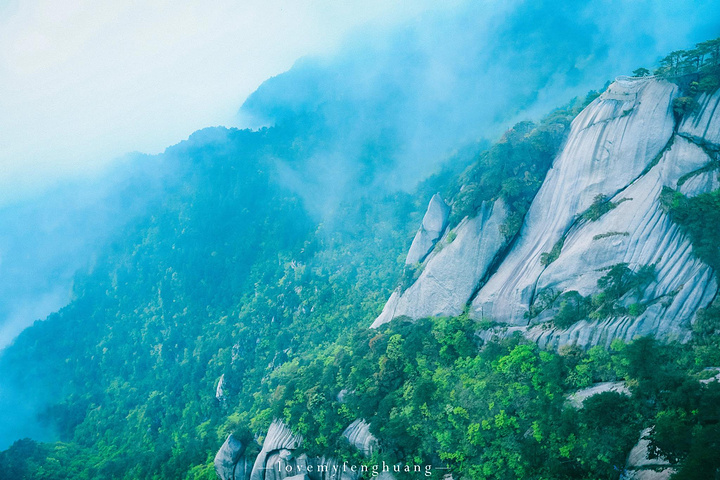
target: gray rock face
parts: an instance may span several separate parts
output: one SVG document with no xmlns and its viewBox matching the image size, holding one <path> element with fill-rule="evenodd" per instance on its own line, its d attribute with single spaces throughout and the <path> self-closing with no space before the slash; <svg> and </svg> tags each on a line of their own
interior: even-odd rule
<svg viewBox="0 0 720 480">
<path fill-rule="evenodd" d="M 216 472 L 220 479 L 225 480 L 248 480 L 250 472 L 249 466 L 243 455 L 247 446 L 231 434 L 227 438 L 217 453 L 214 459 L 214 464 Z"/>
<path fill-rule="evenodd" d="M 720 382 L 720 367 L 709 367 L 704 369 L 707 372 L 716 373 L 712 377 L 700 380 L 700 383 L 704 384 L 708 384 L 712 382 Z"/>
<path fill-rule="evenodd" d="M 300 479 L 323 480 L 357 480 L 362 476 L 358 470 L 354 472 L 347 466 L 338 463 L 335 459 L 323 457 L 311 458 L 304 454 L 296 455 L 296 451 L 302 442 L 302 437 L 294 434 L 283 422 L 276 420 L 270 425 L 261 449 L 252 467 L 243 455 L 246 447 L 231 434 L 216 455 L 215 464 L 217 474 L 223 480 L 295 480 Z M 371 455 L 378 447 L 377 439 L 369 432 L 369 423 L 359 419 L 349 425 L 343 433 L 350 443 L 367 456 Z"/>
<path fill-rule="evenodd" d="M 372 327 L 378 326 L 402 315 L 414 319 L 426 317 L 459 315 L 470 301 L 472 318 L 488 318 L 507 326 L 484 334 L 483 338 L 519 331 L 543 346 L 574 344 L 587 347 L 600 344 L 608 345 L 616 337 L 627 341 L 639 335 L 652 335 L 683 341 L 690 337 L 690 326 L 698 309 L 707 306 L 719 292 L 715 272 L 693 254 L 691 242 L 661 209 L 660 196 L 664 187 L 675 189 L 690 197 L 717 189 L 720 185 L 720 92 L 700 97 L 701 108 L 676 127 L 671 104 L 678 95 L 677 87 L 661 79 L 621 77 L 575 118 L 568 138 L 531 205 L 514 245 L 502 260 L 496 257 L 505 245 L 499 230 L 507 215 L 503 204 L 485 204 L 477 218 L 463 220 L 456 230 L 441 237 L 424 261 L 424 269 L 416 282 L 403 292 L 396 289 Z M 578 322 L 566 329 L 540 324 L 555 316 L 558 301 L 531 321 L 526 314 L 538 299 L 576 290 L 585 297 L 598 292 L 597 281 L 611 266 L 623 263 L 634 271 L 646 265 L 655 265 L 656 278 L 638 298 L 634 291 L 619 300 L 626 307 L 636 302 L 646 309 L 637 315 Z M 593 220 L 582 215 L 600 197 L 612 204 L 608 211 Z M 544 253 L 559 252 L 551 262 L 541 262 Z M 486 281 L 487 269 L 500 260 L 497 270 Z M 447 240 L 456 234 L 452 244 Z"/>
<path fill-rule="evenodd" d="M 583 408 L 583 403 L 586 399 L 598 394 L 606 392 L 616 392 L 625 395 L 630 395 L 630 392 L 624 382 L 602 382 L 594 384 L 590 387 L 577 391 L 568 397 L 568 403 L 573 407 L 577 409 Z"/>
<path fill-rule="evenodd" d="M 397 317 L 404 316 L 414 319 L 436 316 L 455 316 L 461 314 L 506 241 L 501 232 L 500 228 L 507 218 L 507 210 L 502 200 L 493 203 L 485 202 L 477 216 L 471 219 L 466 217 L 453 231 L 447 234 L 439 241 L 426 261 L 424 269 L 415 283 L 404 292 L 397 291 L 393 293 L 382 312 L 372 325 L 373 329 Z"/>
<path fill-rule="evenodd" d="M 406 258 L 406 265 L 412 265 L 422 262 L 434 246 L 437 241 L 442 235 L 447 227 L 450 208 L 444 201 L 439 194 L 435 194 L 430 201 L 422 222 L 421 226 L 415 236 Z"/>
<path fill-rule="evenodd" d="M 215 396 L 219 403 L 223 406 L 225 406 L 226 400 L 227 400 L 224 393 L 225 380 L 225 376 L 226 375 L 222 374 L 218 382 L 218 383 Z"/>
<path fill-rule="evenodd" d="M 644 265 L 655 264 L 657 279 L 646 289 L 643 298 L 628 298 L 628 303 L 639 301 L 649 305 L 646 311 L 638 317 L 622 317 L 600 322 L 582 322 L 565 331 L 534 331 L 529 334 L 542 344 L 578 343 L 583 345 L 608 344 L 614 337 L 629 340 L 638 335 L 653 335 L 683 340 L 696 311 L 711 302 L 718 288 L 713 270 L 693 255 L 690 241 L 660 208 L 660 194 L 664 186 L 676 188 L 679 179 L 685 175 L 703 168 L 711 161 L 699 147 L 681 137 L 677 137 L 674 144 L 651 170 L 618 194 L 611 200 L 619 205 L 597 221 L 577 224 L 568 232 L 560 257 L 542 272 L 536 283 L 538 291 L 549 289 L 559 292 L 575 290 L 585 296 L 597 292 L 597 280 L 613 264 L 626 263 L 635 270 Z M 692 190 L 693 195 L 703 190 Z"/>
<path fill-rule="evenodd" d="M 667 480 L 675 471 L 670 465 L 668 461 L 663 458 L 650 459 L 648 455 L 649 453 L 649 441 L 647 438 L 651 429 L 649 428 L 642 431 L 638 442 L 629 453 L 624 472 L 620 479 L 627 480 Z"/>
<path fill-rule="evenodd" d="M 348 439 L 349 443 L 366 456 L 371 456 L 373 452 L 378 449 L 378 440 L 371 434 L 369 429 L 370 425 L 363 419 L 356 419 L 342 434 Z"/>
<path fill-rule="evenodd" d="M 630 452 L 626 461 L 625 469 L 621 476 L 621 480 L 668 480 L 675 471 L 667 460 L 663 458 L 649 459 L 649 436 L 651 429 L 647 428 L 641 432 L 640 439 Z M 625 395 L 631 394 L 624 382 L 602 382 L 576 392 L 568 397 L 568 402 L 572 407 L 579 409 L 583 407 L 583 403 L 586 399 L 603 392 L 613 391 Z"/>
<path fill-rule="evenodd" d="M 638 179 L 668 143 L 673 134 L 674 122 L 671 103 L 677 95 L 677 88 L 668 82 L 642 79 L 620 79 L 576 117 L 564 148 L 556 159 L 526 216 L 517 242 L 493 276 L 481 290 L 472 304 L 471 314 L 477 318 L 484 315 L 500 322 L 518 325 L 526 324 L 525 313 L 529 308 L 536 292 L 536 283 L 545 269 L 539 260 L 543 253 L 550 252 L 555 244 L 564 237 L 577 221 L 577 216 L 589 208 L 598 194 L 612 198 Z"/>
<path fill-rule="evenodd" d="M 718 188 L 717 140 L 720 136 L 720 94 L 701 98 L 702 107 L 696 115 L 685 120 L 674 134 L 671 105 L 678 92 L 667 82 L 649 79 L 635 80 L 620 79 L 576 118 L 566 145 L 556 160 L 527 215 L 518 240 L 496 272 L 473 300 L 471 314 L 475 317 L 490 316 L 493 320 L 511 325 L 503 334 L 518 330 L 543 346 L 608 344 L 615 338 L 629 340 L 639 335 L 652 335 L 681 340 L 688 338 L 690 325 L 698 309 L 707 306 L 718 292 L 714 271 L 693 255 L 691 242 L 660 208 L 660 197 L 663 187 L 677 189 L 690 197 Z M 574 290 L 585 296 L 598 292 L 597 281 L 611 266 L 624 262 L 633 270 L 654 263 L 657 277 L 639 299 L 629 294 L 621 300 L 625 305 L 640 302 L 648 308 L 636 318 L 627 316 L 592 322 L 584 320 L 564 330 L 533 324 L 552 318 L 557 306 L 550 308 L 530 324 L 525 314 L 541 292 L 563 293 Z M 599 192 L 616 206 L 595 221 L 580 217 Z M 550 251 L 559 240 L 563 242 L 559 256 L 549 265 L 541 265 L 540 254 Z"/>
<path fill-rule="evenodd" d="M 720 91 L 716 91 L 713 95 L 702 94 L 699 100 L 700 108 L 699 112 L 684 119 L 678 130 L 680 134 L 703 139 L 708 142 L 720 145 Z"/>
<path fill-rule="evenodd" d="M 280 480 L 286 478 L 288 474 L 285 467 L 289 466 L 291 475 L 298 472 L 298 460 L 302 466 L 303 459 L 296 459 L 292 455 L 292 450 L 296 449 L 302 442 L 302 437 L 294 435 L 290 429 L 281 421 L 276 420 L 270 425 L 261 450 L 254 463 L 250 477 L 250 480 Z"/>
</svg>

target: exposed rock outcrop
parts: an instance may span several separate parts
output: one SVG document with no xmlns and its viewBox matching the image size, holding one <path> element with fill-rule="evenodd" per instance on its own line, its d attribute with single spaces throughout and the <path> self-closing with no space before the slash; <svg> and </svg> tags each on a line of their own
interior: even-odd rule
<svg viewBox="0 0 720 480">
<path fill-rule="evenodd" d="M 649 436 L 651 428 L 643 430 L 637 443 L 628 455 L 624 471 L 621 476 L 621 480 L 668 480 L 675 471 L 667 460 L 661 458 L 649 459 Z M 577 409 L 583 408 L 583 402 L 593 396 L 605 392 L 616 392 L 625 395 L 632 395 L 624 382 L 602 382 L 577 391 L 568 397 L 568 404 Z"/>
<path fill-rule="evenodd" d="M 647 437 L 652 429 L 648 428 L 641 433 L 639 441 L 633 448 L 629 454 L 626 462 L 625 471 L 621 477 L 622 480 L 668 480 L 675 472 L 668 461 L 663 458 L 649 459 L 649 446 L 650 442 Z"/>
<path fill-rule="evenodd" d="M 296 455 L 296 451 L 302 442 L 302 437 L 294 434 L 283 422 L 275 419 L 269 427 L 261 449 L 252 465 L 244 454 L 247 446 L 231 434 L 216 455 L 214 464 L 217 474 L 223 480 L 295 480 L 299 479 L 320 480 L 359 480 L 362 475 L 357 466 L 353 470 L 351 465 L 340 464 L 333 458 L 320 457 L 310 458 L 305 453 Z M 378 441 L 370 432 L 368 423 L 360 418 L 350 424 L 343 433 L 350 443 L 367 457 L 378 449 Z"/>
<path fill-rule="evenodd" d="M 439 194 L 435 194 L 430 201 L 420 227 L 414 238 L 406 259 L 406 265 L 412 265 L 422 262 L 434 246 L 437 241 L 442 235 L 447 227 L 450 210 L 450 208 L 440 196 Z"/>
<path fill-rule="evenodd" d="M 668 144 L 673 135 L 674 124 L 672 101 L 678 96 L 677 87 L 665 81 L 637 79 L 623 79 L 617 81 L 574 119 L 567 142 L 548 173 L 525 218 L 518 240 L 493 276 L 481 290 L 473 302 L 471 312 L 476 318 L 487 316 L 496 321 L 516 325 L 527 324 L 525 316 L 536 294 L 536 284 L 544 269 L 540 256 L 550 251 L 568 233 L 578 220 L 578 216 L 588 209 L 599 195 L 613 197 L 639 178 Z"/>
<path fill-rule="evenodd" d="M 529 334 L 542 344 L 578 343 L 584 345 L 608 343 L 614 338 L 629 340 L 638 335 L 654 335 L 682 340 L 687 334 L 690 323 L 698 309 L 707 305 L 714 297 L 718 288 L 713 270 L 693 255 L 690 241 L 660 208 L 660 194 L 664 186 L 675 188 L 679 179 L 687 173 L 704 167 L 710 160 L 700 148 L 678 136 L 673 145 L 650 171 L 611 199 L 617 206 L 595 222 L 581 222 L 568 231 L 560 257 L 542 272 L 536 283 L 537 290 L 551 289 L 557 292 L 575 290 L 585 296 L 597 291 L 597 281 L 613 264 L 626 263 L 635 270 L 644 265 L 655 265 L 656 279 L 645 291 L 643 297 L 631 300 L 648 305 L 647 309 L 637 317 L 621 317 L 599 322 L 581 322 L 566 331 L 534 331 Z M 622 234 L 607 235 L 622 230 Z"/>
<path fill-rule="evenodd" d="M 382 312 L 372 325 L 373 329 L 397 317 L 404 316 L 414 319 L 435 316 L 455 316 L 461 314 L 504 245 L 506 240 L 501 231 L 501 226 L 507 218 L 507 209 L 502 199 L 493 203 L 485 202 L 475 218 L 465 218 L 457 227 L 442 238 L 428 257 L 423 270 L 418 279 L 405 291 L 396 290 L 391 296 Z"/>
<path fill-rule="evenodd" d="M 225 384 L 225 376 L 223 373 L 218 381 L 218 384 L 216 388 L 215 398 L 219 402 L 221 406 L 225 406 L 227 400 L 225 394 L 224 390 Z"/>
<path fill-rule="evenodd" d="M 217 475 L 223 480 L 248 480 L 250 473 L 250 466 L 243 455 L 247 446 L 237 438 L 230 434 L 217 453 L 214 459 L 214 464 Z"/>
<path fill-rule="evenodd" d="M 709 378 L 701 379 L 699 383 L 706 384 L 713 382 L 720 382 L 720 367 L 709 367 L 704 370 L 706 372 L 715 373 L 715 375 L 714 375 Z"/>
<path fill-rule="evenodd" d="M 629 396 L 630 392 L 625 383 L 626 382 L 601 382 L 575 392 L 568 397 L 568 403 L 575 408 L 579 409 L 583 407 L 583 403 L 586 399 L 598 394 L 606 392 L 614 392 Z"/>
<path fill-rule="evenodd" d="M 688 116 L 681 124 L 678 129 L 679 134 L 697 138 L 716 145 L 720 143 L 720 91 L 716 91 L 713 95 L 702 94 L 699 100 L 700 108 L 696 114 Z"/>
<path fill-rule="evenodd" d="M 633 299 L 649 306 L 637 317 L 620 317 L 597 322 L 581 322 L 564 331 L 532 328 L 527 333 L 542 345 L 574 343 L 583 345 L 608 344 L 614 337 L 629 340 L 638 335 L 652 335 L 682 340 L 689 336 L 689 327 L 698 309 L 707 306 L 717 294 L 718 287 L 714 271 L 693 254 L 690 241 L 660 208 L 660 194 L 664 186 L 676 189 L 691 197 L 717 188 L 718 160 L 714 153 L 717 130 L 717 122 L 707 109 L 715 110 L 720 94 L 704 102 L 706 108 L 682 123 L 677 134 L 670 139 L 672 143 L 648 171 L 610 199 L 616 207 L 594 222 L 578 222 L 568 232 L 559 258 L 542 272 L 536 283 L 537 292 L 550 287 L 558 292 L 576 290 L 585 295 L 593 293 L 602 269 L 618 263 L 626 263 L 635 269 L 643 265 L 654 264 L 657 278 L 645 291 L 643 298 Z"/>
<path fill-rule="evenodd" d="M 296 449 L 302 442 L 302 437 L 294 435 L 290 429 L 281 421 L 275 419 L 270 426 L 264 440 L 262 448 L 255 460 L 249 480 L 265 480 L 282 479 L 287 476 L 285 467 L 291 467 L 291 472 L 298 472 L 298 460 L 302 468 L 303 459 L 297 459 L 292 456 L 292 450 Z"/>
<path fill-rule="evenodd" d="M 506 216 L 504 204 L 484 205 L 478 217 L 464 220 L 455 230 L 457 238 L 449 245 L 447 232 L 428 255 L 418 280 L 405 291 L 395 290 L 373 328 L 403 315 L 413 319 L 433 316 L 458 315 L 471 303 L 470 314 L 474 319 L 487 318 L 506 326 L 483 334 L 483 338 L 519 331 L 544 346 L 609 344 L 615 338 L 629 340 L 641 334 L 681 340 L 689 338 L 690 326 L 698 309 L 707 306 L 719 292 L 715 272 L 694 255 L 690 240 L 663 210 L 660 200 L 663 187 L 675 189 L 690 197 L 717 189 L 720 185 L 720 92 L 701 96 L 697 112 L 676 125 L 672 102 L 680 95 L 677 87 L 663 79 L 621 77 L 574 119 L 568 138 L 531 205 L 514 244 L 507 250 L 498 229 Z M 584 297 L 598 293 L 598 281 L 613 265 L 625 264 L 633 271 L 653 264 L 656 277 L 643 291 L 630 292 L 618 301 L 626 308 L 634 303 L 633 315 L 580 321 L 563 330 L 544 323 L 557 313 L 560 294 L 575 291 Z M 488 279 L 488 267 L 498 265 Z M 556 303 L 544 304 L 546 298 L 554 298 Z"/>
<path fill-rule="evenodd" d="M 371 434 L 369 423 L 362 419 L 357 419 L 347 427 L 343 433 L 343 435 L 349 442 L 352 445 L 365 456 L 371 456 L 373 452 L 377 450 L 378 446 L 378 440 Z"/>
</svg>

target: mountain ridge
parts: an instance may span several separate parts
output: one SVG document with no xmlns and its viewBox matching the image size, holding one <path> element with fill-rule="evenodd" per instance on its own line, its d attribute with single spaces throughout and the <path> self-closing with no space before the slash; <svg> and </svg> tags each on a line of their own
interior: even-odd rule
<svg viewBox="0 0 720 480">
<path fill-rule="evenodd" d="M 402 301 L 403 296 L 412 295 L 415 289 L 426 290 L 425 298 L 432 298 L 437 290 L 424 282 L 422 274 L 408 292 L 395 292 L 386 306 L 394 313 L 385 312 L 373 322 L 374 327 L 402 315 L 415 319 L 429 315 L 457 315 L 471 303 L 470 317 L 508 324 L 511 332 L 526 331 L 529 337 L 541 343 L 558 346 L 575 343 L 587 347 L 602 342 L 608 346 L 616 337 L 630 340 L 637 334 L 671 335 L 680 338 L 687 335 L 696 311 L 709 305 L 718 293 L 713 269 L 686 257 L 666 259 L 674 249 L 681 252 L 692 249 L 687 239 L 674 246 L 662 243 L 662 237 L 677 238 L 679 229 L 668 224 L 652 238 L 643 223 L 632 227 L 633 212 L 642 208 L 661 216 L 659 187 L 645 192 L 639 186 L 647 176 L 661 169 L 668 171 L 658 180 L 644 182 L 677 188 L 681 178 L 691 178 L 701 168 L 711 176 L 716 163 L 695 144 L 717 145 L 720 136 L 715 127 L 717 120 L 712 113 L 720 100 L 720 95 L 703 95 L 700 109 L 676 124 L 672 105 L 680 95 L 676 86 L 662 79 L 621 77 L 573 120 L 572 130 L 529 210 L 516 240 L 495 272 L 474 292 L 468 291 L 452 310 L 446 311 L 439 305 L 416 311 L 418 299 Z M 630 264 L 633 270 L 652 264 L 667 278 L 665 271 L 676 265 L 688 266 L 694 263 L 699 266 L 683 273 L 676 271 L 674 280 L 664 286 L 655 283 L 648 302 L 654 303 L 635 320 L 622 316 L 605 325 L 589 321 L 563 332 L 560 328 L 556 333 L 537 323 L 550 320 L 558 311 L 562 296 L 574 291 L 585 297 L 598 292 L 597 280 L 615 264 Z M 658 299 L 674 297 L 680 293 L 679 298 L 690 296 L 688 306 L 667 306 L 673 311 L 682 311 L 680 315 L 638 329 L 631 324 L 648 323 L 644 319 L 668 316 L 656 308 Z M 483 242 L 485 238 L 499 236 L 499 226 L 486 226 L 470 238 L 462 237 L 461 242 Z M 555 232 L 546 238 L 547 215 L 558 215 L 558 211 L 566 211 Z M 614 257 L 605 246 L 582 261 L 584 251 L 594 246 L 611 241 L 611 248 L 627 252 Z M 688 184 L 682 184 L 690 196 L 712 191 L 712 181 L 688 191 Z M 590 207 L 606 209 L 605 218 L 588 220 L 586 213 Z M 531 309 L 543 294 L 554 298 L 528 318 Z M 443 268 L 444 259 L 429 257 L 424 269 Z M 635 197 L 652 196 L 655 204 L 637 208 Z M 484 265 L 469 283 L 480 283 L 489 265 Z M 529 254 L 521 253 L 529 241 L 539 243 Z M 642 252 L 644 248 L 659 252 L 656 258 Z M 613 322 L 622 324 L 622 330 L 609 331 Z M 451 281 L 441 288 L 451 290 L 458 284 Z M 575 239 L 584 230 L 589 230 L 585 240 Z M 613 124 L 618 124 L 616 138 L 610 132 Z M 562 173 L 569 168 L 577 168 L 579 173 Z M 687 135 L 696 135 L 696 142 L 686 141 Z M 582 197 L 572 201 L 576 188 Z M 602 263 L 592 259 L 605 256 Z M 615 182 L 603 187 L 603 181 Z"/>
</svg>

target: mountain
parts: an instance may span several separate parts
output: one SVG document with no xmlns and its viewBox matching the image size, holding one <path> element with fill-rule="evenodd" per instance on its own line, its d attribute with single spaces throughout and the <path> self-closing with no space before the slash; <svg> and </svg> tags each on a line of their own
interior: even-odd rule
<svg viewBox="0 0 720 480">
<path fill-rule="evenodd" d="M 538 122 L 520 121 L 487 149 L 476 143 L 448 159 L 447 166 L 409 191 L 379 187 L 384 169 L 395 169 L 397 160 L 383 154 L 382 141 L 362 153 L 359 187 L 352 195 L 333 196 L 332 174 L 313 186 L 300 177 L 325 149 L 326 106 L 255 131 L 210 127 L 144 162 L 165 180 L 142 213 L 132 217 L 94 263 L 74 277 L 70 304 L 22 332 L 1 355 L 3 422 L 14 435 L 30 418 L 52 434 L 51 441 L 17 440 L 0 454 L 0 478 L 132 478 L 241 479 L 430 478 L 642 478 L 651 459 L 676 478 L 711 478 L 719 471 L 720 399 L 720 307 L 716 304 L 720 210 L 718 176 L 720 79 L 716 39 L 662 60 L 656 76 L 626 77 L 552 111 Z M 319 164 L 332 173 L 334 155 Z M 330 209 L 312 201 L 331 197 Z"/>
<path fill-rule="evenodd" d="M 420 268 L 423 272 L 409 288 L 396 291 L 372 326 L 376 327 L 397 317 L 457 316 L 468 306 L 471 317 L 480 320 L 487 318 L 510 327 L 497 330 L 504 333 L 519 331 L 542 345 L 609 345 L 616 337 L 628 341 L 639 335 L 686 339 L 697 311 L 708 306 L 718 293 L 716 272 L 693 251 L 692 241 L 662 208 L 667 188 L 692 198 L 718 189 L 718 152 L 720 148 L 720 121 L 715 113 L 720 94 L 701 94 L 696 109 L 684 117 L 677 117 L 672 106 L 680 96 L 678 87 L 664 79 L 621 77 L 574 119 L 568 137 L 526 214 L 520 231 L 510 240 L 500 231 L 508 215 L 504 199 L 487 202 L 475 218 L 467 217 L 443 235 Z M 609 311 L 582 312 L 584 301 L 606 289 L 600 279 L 608 279 L 618 290 Z M 560 310 L 572 303 L 577 311 L 575 321 L 552 322 Z"/>
</svg>

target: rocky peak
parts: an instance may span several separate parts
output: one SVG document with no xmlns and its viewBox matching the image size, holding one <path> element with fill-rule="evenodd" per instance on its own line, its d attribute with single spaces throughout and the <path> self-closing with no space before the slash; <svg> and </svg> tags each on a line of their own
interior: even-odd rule
<svg viewBox="0 0 720 480">
<path fill-rule="evenodd" d="M 426 257 L 421 274 L 407 290 L 395 290 L 373 328 L 402 315 L 411 319 L 461 314 L 469 303 L 471 317 L 507 325 L 482 336 L 519 331 L 543 345 L 577 344 L 583 346 L 609 344 L 614 337 L 629 340 L 638 335 L 653 335 L 684 340 L 697 310 L 708 305 L 719 291 L 714 271 L 694 255 L 690 241 L 662 210 L 659 198 L 664 187 L 678 189 L 690 197 L 717 188 L 720 133 L 720 93 L 700 97 L 700 109 L 677 125 L 672 106 L 680 91 L 674 84 L 655 78 L 620 77 L 573 120 L 569 134 L 523 220 L 522 226 L 513 244 L 507 248 L 498 228 L 505 220 L 506 208 L 498 202 L 485 204 L 476 218 L 467 218 L 451 232 L 445 232 Z M 619 301 L 626 307 L 634 303 L 641 306 L 634 314 L 594 320 L 580 319 L 562 328 L 546 323 L 557 313 L 562 294 L 575 292 L 582 297 L 598 293 L 598 279 L 616 265 L 625 265 L 633 273 L 652 266 L 655 276 L 640 295 L 629 293 Z"/>
<path fill-rule="evenodd" d="M 406 258 L 406 265 L 412 265 L 422 262 L 434 246 L 437 241 L 442 235 L 447 227 L 450 210 L 450 208 L 440 196 L 439 194 L 435 194 L 430 201 L 420 227 L 415 236 Z"/>
</svg>

